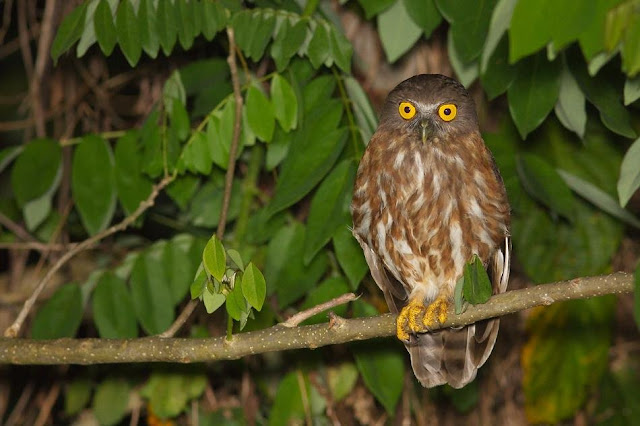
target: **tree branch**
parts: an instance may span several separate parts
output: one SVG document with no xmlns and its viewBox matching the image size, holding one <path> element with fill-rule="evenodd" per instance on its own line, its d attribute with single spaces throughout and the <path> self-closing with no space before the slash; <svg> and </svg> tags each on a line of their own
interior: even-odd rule
<svg viewBox="0 0 640 426">
<path fill-rule="evenodd" d="M 291 328 L 280 325 L 258 331 L 236 334 L 232 341 L 227 341 L 224 336 L 204 339 L 168 338 L 151 337 L 135 339 L 62 339 L 47 341 L 40 341 L 25 339 L 0 339 L 0 363 L 23 364 L 87 364 L 149 362 L 175 362 L 186 363 L 235 359 L 259 353 L 305 348 L 315 348 L 328 345 L 395 335 L 395 317 L 392 313 L 366 318 L 345 319 L 332 327 L 322 324 Z M 633 292 L 633 275 L 619 272 L 610 275 L 575 279 L 568 281 L 531 287 L 494 296 L 486 304 L 471 306 L 461 315 L 456 315 L 450 310 L 448 320 L 440 328 L 457 327 L 473 323 L 480 320 L 504 315 L 542 305 L 550 305 L 554 302 Z"/>
</svg>

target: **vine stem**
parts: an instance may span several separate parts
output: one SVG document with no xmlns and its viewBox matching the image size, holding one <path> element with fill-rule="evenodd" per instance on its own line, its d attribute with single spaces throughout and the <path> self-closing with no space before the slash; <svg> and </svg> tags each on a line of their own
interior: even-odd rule
<svg viewBox="0 0 640 426">
<path fill-rule="evenodd" d="M 236 58 L 236 46 L 234 32 L 230 26 L 226 28 L 229 44 L 229 53 L 227 60 L 230 70 L 232 80 L 233 92 L 235 103 L 235 115 L 232 140 L 229 152 L 229 156 L 228 165 L 225 177 L 225 182 L 222 206 L 216 233 L 216 237 L 221 241 L 224 236 L 226 223 L 235 171 L 236 159 L 240 135 L 243 101 L 239 79 Z M 187 303 L 178 317 L 169 328 L 158 336 L 161 338 L 169 338 L 174 336 L 184 324 L 195 310 L 199 303 L 199 299 L 191 300 Z M 229 340 L 232 334 L 229 332 Z"/>
<path fill-rule="evenodd" d="M 269 352 L 307 348 L 314 349 L 322 346 L 395 335 L 395 314 L 384 314 L 378 316 L 340 320 L 328 323 L 297 327 L 286 327 L 280 324 L 266 329 L 237 334 L 230 341 L 224 336 L 209 338 L 167 338 L 150 337 L 134 339 L 61 339 L 53 340 L 7 339 L 0 338 L 0 363 L 36 365 L 41 364 L 85 364 L 156 362 L 168 362 L 189 363 L 236 359 L 250 355 Z M 486 319 L 501 316 L 539 306 L 544 306 L 563 301 L 632 292 L 634 287 L 634 278 L 632 274 L 619 272 L 610 275 L 582 278 L 561 282 L 534 286 L 493 296 L 486 304 L 469 306 L 464 313 L 457 315 L 451 309 L 445 322 L 434 329 L 458 327 Z"/>
</svg>

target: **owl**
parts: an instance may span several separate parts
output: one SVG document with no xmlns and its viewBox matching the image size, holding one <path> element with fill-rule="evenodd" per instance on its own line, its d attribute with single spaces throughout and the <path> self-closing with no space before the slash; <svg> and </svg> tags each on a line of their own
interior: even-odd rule
<svg viewBox="0 0 640 426">
<path fill-rule="evenodd" d="M 487 270 L 495 294 L 506 291 L 510 266 L 510 208 L 503 182 L 492 155 L 480 135 L 474 102 L 461 83 L 442 75 L 424 74 L 412 77 L 402 82 L 390 92 L 383 105 L 379 125 L 372 137 L 359 164 L 351 207 L 354 235 L 362 248 L 373 278 L 382 291 L 391 312 L 397 313 L 397 337 L 406 344 L 414 373 L 423 386 L 432 387 L 446 383 L 455 388 L 460 388 L 472 381 L 493 350 L 499 327 L 499 319 L 492 319 L 455 329 L 428 332 L 446 320 L 458 279 L 462 277 L 465 265 L 477 255 Z"/>
</svg>

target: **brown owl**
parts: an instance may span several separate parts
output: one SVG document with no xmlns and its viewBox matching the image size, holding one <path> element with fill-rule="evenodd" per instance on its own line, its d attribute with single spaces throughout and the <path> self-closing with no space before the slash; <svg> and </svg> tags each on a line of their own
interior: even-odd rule
<svg viewBox="0 0 640 426">
<path fill-rule="evenodd" d="M 503 182 L 491 153 L 486 147 L 479 131 L 474 102 L 461 84 L 443 75 L 417 75 L 402 82 L 390 92 L 383 106 L 379 126 L 370 141 L 359 166 L 351 208 L 354 223 L 353 232 L 362 247 L 373 278 L 383 292 L 390 310 L 397 314 L 397 336 L 407 346 L 415 375 L 426 388 L 446 383 L 458 389 L 474 379 L 478 368 L 484 364 L 493 349 L 499 326 L 498 318 L 455 329 L 450 329 L 429 333 L 430 328 L 446 320 L 456 283 L 463 274 L 465 264 L 477 255 L 487 269 L 495 294 L 506 291 L 510 267 L 509 206 Z"/>
</svg>

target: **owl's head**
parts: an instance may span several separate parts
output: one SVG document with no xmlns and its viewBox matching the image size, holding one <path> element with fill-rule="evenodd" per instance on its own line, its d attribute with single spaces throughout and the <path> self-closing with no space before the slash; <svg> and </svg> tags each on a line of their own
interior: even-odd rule
<svg viewBox="0 0 640 426">
<path fill-rule="evenodd" d="M 466 134 L 478 130 L 477 116 L 474 103 L 466 90 L 460 83 L 453 79 L 439 74 L 420 74 L 412 77 L 398 84 L 389 94 L 384 104 L 380 120 L 380 126 L 390 126 L 395 129 L 407 129 L 412 132 L 416 132 L 417 137 L 424 142 L 443 138 L 457 134 Z"/>
</svg>

